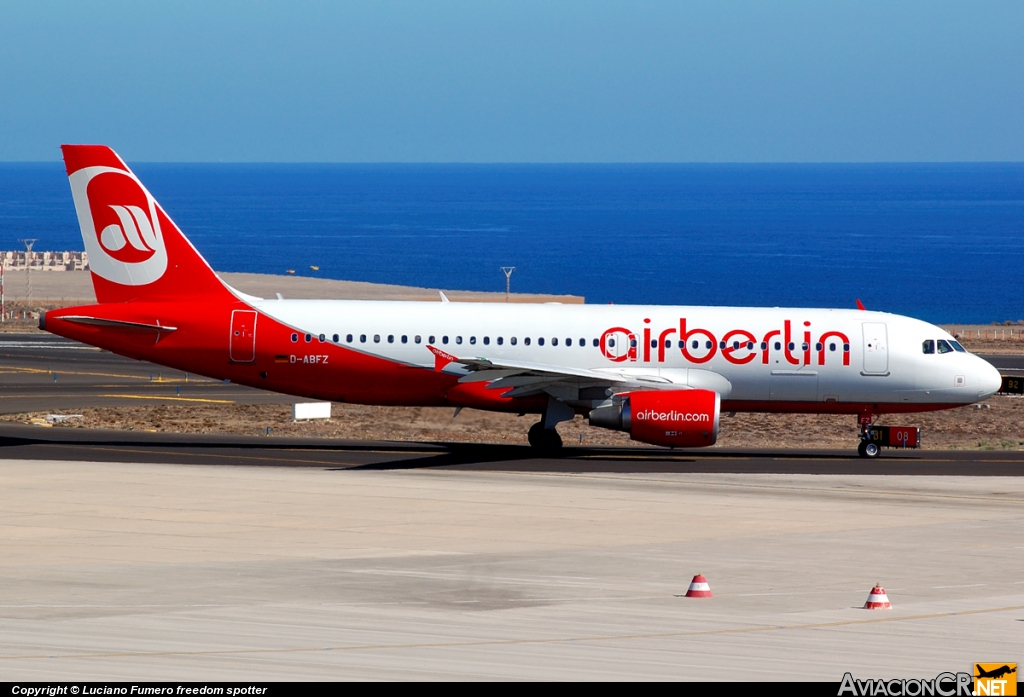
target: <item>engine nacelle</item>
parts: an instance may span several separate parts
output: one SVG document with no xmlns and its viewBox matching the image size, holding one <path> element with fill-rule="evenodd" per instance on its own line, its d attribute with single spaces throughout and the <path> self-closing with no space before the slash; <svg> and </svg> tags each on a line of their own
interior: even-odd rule
<svg viewBox="0 0 1024 697">
<path fill-rule="evenodd" d="M 589 423 L 594 426 L 629 432 L 632 439 L 650 444 L 674 447 L 705 447 L 713 445 L 717 440 L 720 412 L 720 395 L 711 390 L 693 389 L 689 390 L 647 390 L 627 393 L 619 404 L 593 409 L 589 415 Z"/>
</svg>

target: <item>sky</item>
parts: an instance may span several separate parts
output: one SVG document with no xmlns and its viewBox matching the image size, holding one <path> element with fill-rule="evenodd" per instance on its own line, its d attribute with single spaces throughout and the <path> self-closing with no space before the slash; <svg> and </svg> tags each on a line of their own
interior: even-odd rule
<svg viewBox="0 0 1024 697">
<path fill-rule="evenodd" d="M 747 162 L 1024 161 L 1024 3 L 898 0 L 733 2 L 586 1 L 272 2 L 0 1 L 0 161 L 58 161 L 61 142 L 108 143 L 128 161 L 271 162 Z"/>
</svg>

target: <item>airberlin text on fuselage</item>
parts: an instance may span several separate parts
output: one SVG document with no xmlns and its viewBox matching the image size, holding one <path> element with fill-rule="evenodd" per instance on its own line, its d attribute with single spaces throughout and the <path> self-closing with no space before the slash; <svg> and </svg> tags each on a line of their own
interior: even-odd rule
<svg viewBox="0 0 1024 697">
<path fill-rule="evenodd" d="M 800 335 L 794 335 L 793 320 L 784 320 L 782 328 L 770 330 L 760 337 L 745 329 L 733 329 L 718 338 L 709 330 L 697 327 L 688 327 L 686 318 L 680 318 L 678 327 L 669 327 L 658 332 L 645 325 L 640 338 L 634 331 L 624 327 L 613 327 L 606 330 L 600 338 L 600 351 L 611 362 L 665 362 L 668 351 L 675 349 L 689 362 L 699 364 L 708 362 L 720 352 L 725 361 L 739 365 L 751 363 L 759 359 L 762 364 L 769 364 L 772 356 L 783 357 L 791 365 L 810 365 L 816 360 L 816 365 L 824 365 L 827 353 L 842 352 L 842 365 L 850 366 L 850 338 L 840 331 L 825 331 L 812 340 L 811 322 L 805 320 L 797 330 Z M 627 343 L 616 346 L 616 336 Z M 650 325 L 650 319 L 644 319 L 645 324 Z"/>
</svg>

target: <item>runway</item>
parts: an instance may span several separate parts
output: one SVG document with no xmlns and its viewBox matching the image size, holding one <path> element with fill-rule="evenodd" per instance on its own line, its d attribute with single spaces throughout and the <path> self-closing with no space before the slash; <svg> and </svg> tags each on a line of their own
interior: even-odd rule
<svg viewBox="0 0 1024 697">
<path fill-rule="evenodd" d="M 534 458 L 527 447 L 190 435 L 50 428 L 7 423 L 0 427 L 0 670 L 6 680 L 567 679 L 839 680 L 847 670 L 857 678 L 932 677 L 942 671 L 969 670 L 973 661 L 1019 661 L 1023 606 L 1024 453 L 991 451 L 890 451 L 870 462 L 841 451 L 735 449 L 685 452 L 641 447 L 595 448 L 568 446 L 559 458 Z M 285 401 L 284 397 L 166 372 L 150 381 L 151 366 L 57 343 L 34 347 L 0 335 L 3 411 L 46 410 L 76 405 L 154 403 L 171 398 Z M 883 584 L 895 608 L 887 612 L 860 609 L 874 583 Z M 715 596 L 701 601 L 683 597 L 691 576 L 705 574 Z"/>
<path fill-rule="evenodd" d="M 61 428 L 44 429 L 16 424 L 1 424 L 0 429 L 0 458 L 12 459 L 163 464 L 377 470 L 442 469 L 484 471 L 576 473 L 664 473 L 857 475 L 960 476 L 1024 476 L 1024 451 L 886 451 L 878 460 L 865 460 L 846 450 L 779 449 L 775 450 L 743 449 L 676 451 L 643 447 L 592 448 L 567 445 L 558 458 L 538 458 L 529 447 L 477 444 L 343 441 L 332 439 L 263 438 L 234 436 L 169 434 Z"/>
<path fill-rule="evenodd" d="M 43 332 L 28 334 L 0 333 L 0 413 L 8 413 L 148 404 L 217 403 L 251 404 L 266 403 L 289 403 L 290 397 L 192 375 L 120 356 Z"/>
</svg>

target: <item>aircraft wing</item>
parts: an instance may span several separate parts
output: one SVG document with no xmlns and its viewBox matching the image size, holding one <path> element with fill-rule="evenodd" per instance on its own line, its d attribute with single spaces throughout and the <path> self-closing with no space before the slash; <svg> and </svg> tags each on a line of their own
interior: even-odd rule
<svg viewBox="0 0 1024 697">
<path fill-rule="evenodd" d="M 613 368 L 597 370 L 546 364 L 479 357 L 459 357 L 432 346 L 426 346 L 435 354 L 435 371 L 460 375 L 460 383 L 488 382 L 487 389 L 511 389 L 503 395 L 511 398 L 524 397 L 545 392 L 559 399 L 578 399 L 580 390 L 591 388 L 604 388 L 603 397 L 636 389 L 688 389 L 703 385 L 694 385 L 659 375 L 657 371 L 618 369 Z M 690 371 L 710 374 L 719 378 L 723 386 L 716 390 L 728 394 L 732 387 L 727 380 L 708 371 Z"/>
</svg>

